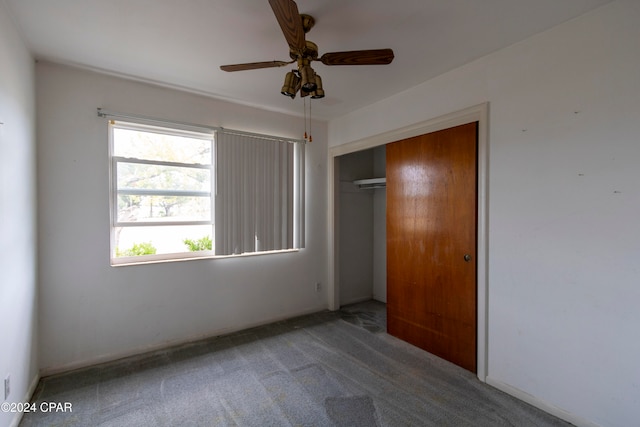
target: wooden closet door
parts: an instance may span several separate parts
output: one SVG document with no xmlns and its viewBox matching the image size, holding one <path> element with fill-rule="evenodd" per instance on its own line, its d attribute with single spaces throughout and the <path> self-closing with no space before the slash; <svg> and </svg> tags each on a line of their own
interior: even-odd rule
<svg viewBox="0 0 640 427">
<path fill-rule="evenodd" d="M 387 201 L 387 297 L 388 333 L 476 373 L 476 313 L 477 307 L 476 284 L 477 168 L 477 122 L 388 144 L 386 149 Z"/>
</svg>

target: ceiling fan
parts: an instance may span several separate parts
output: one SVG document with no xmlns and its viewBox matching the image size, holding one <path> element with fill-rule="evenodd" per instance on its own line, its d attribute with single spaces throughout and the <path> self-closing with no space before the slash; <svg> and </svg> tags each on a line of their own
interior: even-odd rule
<svg viewBox="0 0 640 427">
<path fill-rule="evenodd" d="M 335 52 L 325 53 L 318 58 L 318 48 L 316 44 L 306 39 L 305 35 L 315 24 L 314 18 L 306 14 L 299 14 L 297 4 L 292 0 L 269 0 L 270 5 L 281 28 L 289 47 L 291 61 L 270 61 L 228 65 L 220 66 L 221 70 L 229 72 L 285 66 L 297 62 L 297 68 L 287 73 L 281 93 L 294 99 L 299 90 L 302 98 L 309 95 L 314 99 L 325 97 L 321 78 L 310 66 L 311 61 L 319 61 L 326 65 L 383 65 L 391 63 L 394 58 L 393 49 L 381 49 Z"/>
</svg>

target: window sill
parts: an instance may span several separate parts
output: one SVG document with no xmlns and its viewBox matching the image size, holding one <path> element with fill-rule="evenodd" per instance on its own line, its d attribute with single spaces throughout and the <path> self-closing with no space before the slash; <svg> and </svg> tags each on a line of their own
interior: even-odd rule
<svg viewBox="0 0 640 427">
<path fill-rule="evenodd" d="M 184 254 L 174 254 L 152 255 L 129 257 L 111 258 L 111 267 L 120 267 L 146 265 L 152 264 L 167 263 L 186 261 L 222 259 L 249 257 L 299 252 L 300 248 L 295 249 L 291 249 L 267 251 L 245 253 L 241 254 L 223 255 L 216 255 L 206 254 L 195 256 L 189 253 Z"/>
</svg>

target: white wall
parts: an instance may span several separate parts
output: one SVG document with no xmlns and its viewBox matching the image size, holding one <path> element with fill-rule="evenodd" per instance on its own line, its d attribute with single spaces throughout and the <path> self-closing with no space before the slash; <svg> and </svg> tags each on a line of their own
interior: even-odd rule
<svg viewBox="0 0 640 427">
<path fill-rule="evenodd" d="M 39 63 L 36 68 L 37 87 L 40 233 L 40 272 L 41 294 L 40 323 L 40 366 L 45 374 L 204 336 L 221 334 L 246 327 L 327 308 L 326 285 L 316 294 L 315 282 L 327 283 L 326 151 L 326 123 L 313 123 L 314 141 L 307 146 L 306 209 L 307 214 L 306 249 L 293 253 L 235 258 L 178 262 L 141 266 L 113 267 L 109 266 L 109 240 L 107 123 L 96 115 L 96 107 L 172 120 L 299 138 L 303 127 L 303 119 L 213 100 L 208 98 L 49 63 Z"/>
<path fill-rule="evenodd" d="M 337 146 L 388 132 L 488 101 L 490 105 L 489 140 L 488 382 L 581 425 L 623 426 L 636 425 L 640 416 L 640 341 L 638 337 L 640 289 L 640 186 L 640 2 L 621 0 L 433 79 L 417 87 L 328 123 L 330 145 Z"/>
<path fill-rule="evenodd" d="M 0 124 L 0 198 L 0 289 L 0 402 L 4 402 L 4 378 L 10 374 L 11 391 L 7 402 L 24 402 L 28 399 L 37 378 L 37 349 L 36 204 L 36 188 L 34 62 L 10 19 L 3 2 L 0 2 Z M 6 426 L 17 422 L 19 414 L 1 411 L 0 416 L 0 425 Z"/>
</svg>

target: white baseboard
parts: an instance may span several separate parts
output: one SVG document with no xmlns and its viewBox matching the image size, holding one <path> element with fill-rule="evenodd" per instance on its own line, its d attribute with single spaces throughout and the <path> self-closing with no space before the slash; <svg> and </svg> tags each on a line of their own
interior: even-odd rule
<svg viewBox="0 0 640 427">
<path fill-rule="evenodd" d="M 40 379 L 40 375 L 36 374 L 32 380 L 24 397 L 21 402 L 29 402 L 33 396 L 33 395 L 38 384 Z M 24 412 L 17 412 L 9 425 L 11 427 L 18 427 L 22 419 Z"/>
<path fill-rule="evenodd" d="M 602 427 L 602 426 L 591 421 L 589 421 L 540 399 L 522 390 L 487 376 L 486 379 L 486 383 L 516 398 L 570 423 L 579 427 Z"/>
<path fill-rule="evenodd" d="M 144 347 L 140 347 L 127 351 L 103 355 L 54 367 L 45 367 L 40 369 L 40 377 L 44 377 L 69 372 L 75 370 L 130 357 L 141 356 L 147 353 L 168 349 L 174 347 L 229 334 L 248 329 L 273 323 L 319 312 L 326 308 L 326 305 L 323 309 L 317 307 L 293 312 L 285 315 L 276 316 L 257 322 L 250 322 L 232 327 L 219 329 L 208 333 L 181 339 L 166 341 Z"/>
</svg>

